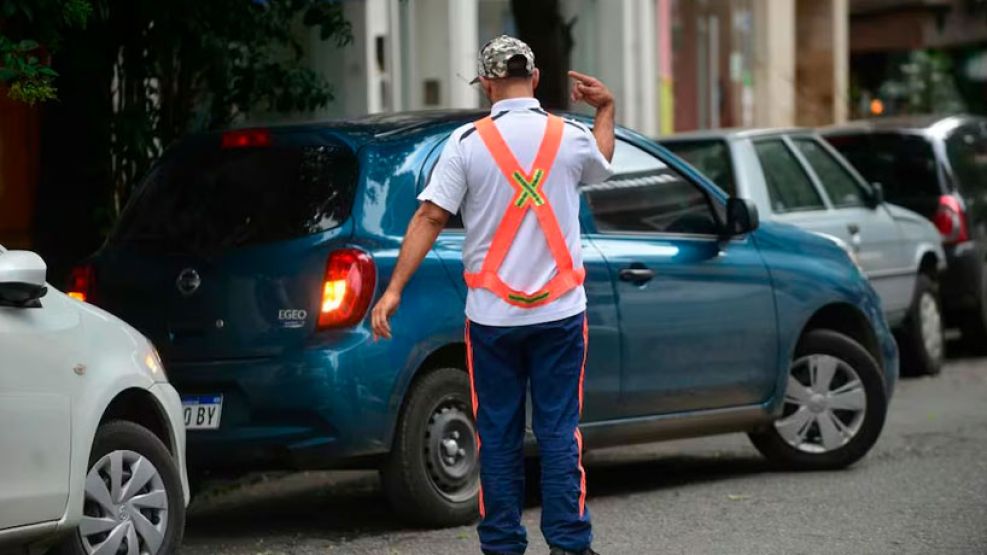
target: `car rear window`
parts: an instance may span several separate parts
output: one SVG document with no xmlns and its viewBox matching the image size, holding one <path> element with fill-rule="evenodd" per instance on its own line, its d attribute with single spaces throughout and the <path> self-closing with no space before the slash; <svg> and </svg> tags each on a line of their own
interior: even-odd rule
<svg viewBox="0 0 987 555">
<path fill-rule="evenodd" d="M 876 133 L 872 134 L 841 135 L 825 137 L 855 168 L 868 182 L 881 182 L 886 200 L 894 203 L 909 206 L 915 197 L 932 196 L 937 198 L 941 193 L 937 176 L 936 161 L 931 145 L 924 137 L 894 133 Z"/>
<path fill-rule="evenodd" d="M 685 160 L 731 196 L 736 195 L 736 189 L 729 149 L 725 141 L 719 140 L 705 140 L 701 141 L 662 141 L 661 144 Z"/>
<path fill-rule="evenodd" d="M 185 145 L 165 157 L 147 176 L 123 214 L 111 241 L 155 245 L 169 250 L 200 252 L 294 238 L 325 231 L 341 225 L 349 216 L 356 187 L 358 165 L 353 151 L 342 145 L 283 145 L 243 148 L 220 148 L 217 143 L 198 140 Z"/>
<path fill-rule="evenodd" d="M 976 125 L 967 125 L 958 129 L 946 139 L 946 152 L 951 166 L 959 183 L 961 190 L 966 194 L 981 196 L 987 191 L 987 132 Z"/>
</svg>

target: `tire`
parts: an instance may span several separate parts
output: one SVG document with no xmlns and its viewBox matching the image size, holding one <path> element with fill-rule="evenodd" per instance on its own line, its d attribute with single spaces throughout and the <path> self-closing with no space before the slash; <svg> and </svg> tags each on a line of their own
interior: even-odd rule
<svg viewBox="0 0 987 555">
<path fill-rule="evenodd" d="M 85 555 L 92 551 L 92 547 L 111 540 L 111 536 L 120 530 L 121 546 L 135 540 L 139 543 L 139 552 L 164 555 L 177 552 L 182 540 L 185 520 L 185 502 L 179 472 L 169 451 L 153 433 L 139 425 L 125 421 L 112 421 L 99 426 L 88 465 L 86 496 L 82 521 L 78 529 L 74 530 L 63 540 L 59 551 L 64 554 Z M 129 500 L 116 506 L 116 514 L 112 514 L 96 500 L 89 485 L 94 478 L 107 482 L 107 476 L 113 473 L 113 456 L 118 456 L 123 470 L 120 491 Z M 154 473 L 134 495 L 128 495 L 128 489 L 141 467 Z M 115 522 L 107 532 L 85 534 L 85 530 L 94 522 L 97 516 Z M 157 534 L 148 533 L 146 525 L 151 525 Z M 159 507 L 162 500 L 167 501 L 164 512 Z M 112 485 L 103 489 L 112 492 Z"/>
<path fill-rule="evenodd" d="M 981 284 L 979 301 L 976 307 L 961 314 L 959 320 L 962 343 L 966 350 L 975 355 L 982 355 L 987 354 L 987 285 Z M 983 280 L 987 280 L 987 268 L 984 274 Z"/>
<path fill-rule="evenodd" d="M 381 470 L 384 490 L 394 511 L 405 520 L 414 524 L 431 527 L 457 526 L 470 523 L 478 519 L 479 466 L 469 389 L 468 375 L 460 369 L 442 368 L 428 372 L 413 383 L 395 432 L 394 444 Z"/>
<path fill-rule="evenodd" d="M 941 371 L 944 359 L 945 345 L 941 307 L 937 282 L 924 274 L 918 274 L 911 307 L 899 333 L 899 343 L 902 353 L 901 361 L 903 373 L 910 375 L 938 375 Z"/>
<path fill-rule="evenodd" d="M 748 434 L 756 448 L 771 461 L 785 467 L 798 470 L 827 470 L 847 467 L 862 458 L 876 443 L 885 422 L 887 401 L 884 378 L 877 362 L 860 344 L 843 334 L 829 330 L 817 329 L 806 333 L 797 347 L 789 373 L 789 385 L 786 391 L 782 415 L 767 428 Z M 817 389 L 831 392 L 847 389 L 840 397 L 840 404 L 860 408 L 853 411 L 832 407 L 827 400 L 803 395 L 793 388 L 791 383 L 793 379 L 802 384 L 818 382 L 813 378 L 807 381 L 806 376 L 825 375 L 822 368 L 834 368 L 828 388 L 817 385 Z M 834 418 L 852 433 L 843 433 Z M 824 429 L 837 431 L 837 436 L 823 433 Z M 800 405 L 795 399 L 800 396 L 807 401 Z M 840 441 L 826 441 L 826 437 Z M 797 447 L 792 441 L 801 442 Z M 855 381 L 858 387 L 851 387 Z"/>
</svg>

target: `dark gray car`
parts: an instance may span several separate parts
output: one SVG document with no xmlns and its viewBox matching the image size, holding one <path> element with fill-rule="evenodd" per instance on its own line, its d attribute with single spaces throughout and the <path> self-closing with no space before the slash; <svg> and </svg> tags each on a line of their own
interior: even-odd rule
<svg viewBox="0 0 987 555">
<path fill-rule="evenodd" d="M 946 321 L 960 327 L 966 343 L 978 352 L 987 351 L 987 181 L 987 118 L 964 115 L 951 116 L 910 116 L 864 120 L 824 130 L 823 134 L 868 180 L 882 183 L 887 198 L 892 202 L 909 208 L 933 221 L 941 234 L 949 266 L 942 280 L 941 295 Z"/>
</svg>

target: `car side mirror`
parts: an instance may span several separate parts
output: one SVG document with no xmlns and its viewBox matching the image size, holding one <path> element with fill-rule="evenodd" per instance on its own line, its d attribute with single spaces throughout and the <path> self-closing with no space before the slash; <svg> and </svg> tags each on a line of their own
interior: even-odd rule
<svg viewBox="0 0 987 555">
<path fill-rule="evenodd" d="M 41 257 L 31 251 L 8 251 L 0 255 L 0 306 L 9 306 L 27 308 L 39 307 L 41 298 L 47 293 L 46 280 L 46 265 Z"/>
<path fill-rule="evenodd" d="M 730 197 L 727 202 L 727 217 L 726 236 L 733 236 L 742 235 L 754 231 L 759 225 L 759 217 L 757 207 L 751 200 L 734 197 Z"/>
<path fill-rule="evenodd" d="M 872 201 L 875 207 L 880 205 L 885 202 L 885 198 L 883 189 L 883 185 L 879 182 L 871 182 L 872 192 Z"/>
</svg>

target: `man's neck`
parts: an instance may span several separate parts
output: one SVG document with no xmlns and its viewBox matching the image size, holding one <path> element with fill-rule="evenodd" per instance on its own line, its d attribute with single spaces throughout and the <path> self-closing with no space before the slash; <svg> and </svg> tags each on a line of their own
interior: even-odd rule
<svg viewBox="0 0 987 555">
<path fill-rule="evenodd" d="M 494 103 L 504 100 L 532 98 L 534 97 L 534 91 L 527 84 L 519 85 L 515 86 L 508 86 L 503 88 L 502 90 L 494 91 L 490 100 Z"/>
</svg>

